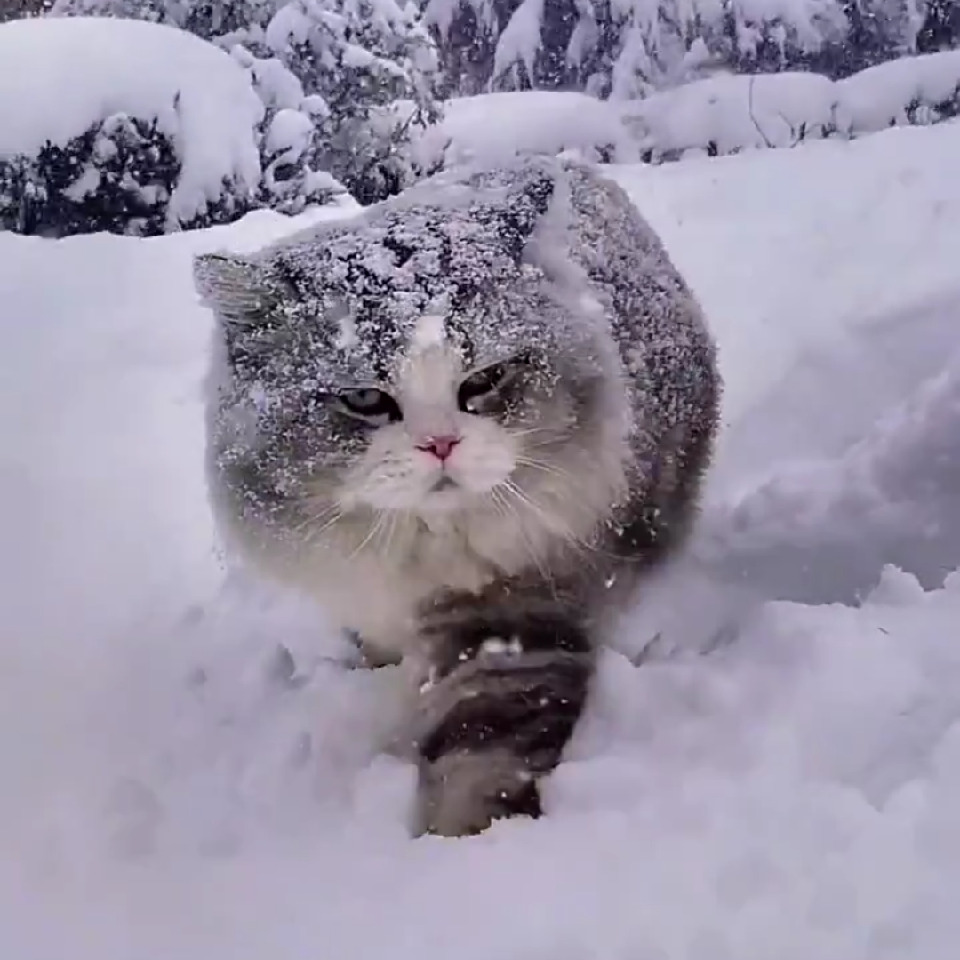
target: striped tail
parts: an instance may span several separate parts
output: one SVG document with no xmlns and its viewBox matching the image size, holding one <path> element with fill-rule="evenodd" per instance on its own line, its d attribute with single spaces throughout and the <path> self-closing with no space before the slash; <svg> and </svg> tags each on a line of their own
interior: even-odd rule
<svg viewBox="0 0 960 960">
<path fill-rule="evenodd" d="M 594 671 L 594 652 L 582 620 L 556 598 L 503 591 L 498 598 L 457 595 L 434 603 L 424 619 L 423 632 L 431 652 L 431 676 L 420 693 L 414 738 L 419 755 L 418 832 L 455 836 L 481 832 L 495 819 L 520 815 L 537 817 L 542 813 L 538 781 L 556 767 L 583 711 Z"/>
</svg>

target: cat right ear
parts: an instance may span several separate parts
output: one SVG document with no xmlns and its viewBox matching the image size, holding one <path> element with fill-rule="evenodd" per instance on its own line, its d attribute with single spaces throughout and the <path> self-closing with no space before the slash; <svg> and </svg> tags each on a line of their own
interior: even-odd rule
<svg viewBox="0 0 960 960">
<path fill-rule="evenodd" d="M 262 323 L 269 313 L 271 300 L 261 267 L 251 260 L 233 255 L 211 253 L 195 256 L 193 268 L 194 283 L 203 303 L 212 309 L 220 320 L 228 326 L 250 327 Z"/>
</svg>

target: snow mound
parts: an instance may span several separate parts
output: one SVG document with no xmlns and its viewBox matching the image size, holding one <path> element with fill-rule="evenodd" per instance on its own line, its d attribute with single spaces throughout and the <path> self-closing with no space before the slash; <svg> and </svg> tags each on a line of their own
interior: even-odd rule
<svg viewBox="0 0 960 960">
<path fill-rule="evenodd" d="M 188 222 L 221 197 L 225 180 L 252 194 L 260 181 L 260 163 L 255 130 L 264 109 L 243 70 L 222 50 L 182 30 L 148 22 L 110 18 L 70 17 L 14 20 L 0 26 L 0 157 L 35 156 L 47 141 L 62 147 L 101 121 L 118 113 L 157 122 L 159 130 L 171 138 L 182 166 L 168 209 L 173 222 Z"/>
<path fill-rule="evenodd" d="M 960 51 L 954 50 L 889 61 L 864 70 L 837 83 L 838 125 L 852 135 L 880 130 L 888 126 L 931 122 L 942 109 L 948 116 L 960 115 Z"/>
<path fill-rule="evenodd" d="M 640 149 L 655 162 L 694 153 L 730 154 L 746 148 L 792 146 L 801 139 L 823 137 L 832 120 L 835 97 L 834 84 L 828 78 L 814 74 L 788 72 L 761 76 L 720 75 L 687 84 L 622 107 L 625 121 L 639 141 Z"/>
<path fill-rule="evenodd" d="M 788 72 L 755 76 L 719 74 L 637 100 L 619 104 L 624 121 L 645 159 L 656 162 L 705 153 L 724 155 L 762 147 L 791 147 L 803 142 L 833 137 L 852 138 L 896 125 L 923 125 L 960 114 L 960 50 L 897 59 L 867 69 L 838 82 L 814 73 Z"/>
<path fill-rule="evenodd" d="M 311 608 L 222 573 L 204 488 L 203 388 L 212 323 L 191 289 L 191 254 L 208 249 L 253 250 L 306 224 L 262 212 L 231 226 L 145 241 L 100 235 L 53 242 L 0 234 L 0 336 L 10 361 L 0 382 L 0 603 L 5 638 L 0 645 L 0 954 L 17 960 L 252 957 L 408 960 L 457 955 L 462 960 L 649 960 L 943 960 L 957 955 L 960 837 L 960 558 L 955 512 L 940 542 L 925 535 L 957 492 L 956 255 L 960 242 L 959 126 L 947 124 L 712 161 L 611 169 L 636 199 L 700 294 L 717 333 L 728 392 L 724 436 L 704 520 L 729 534 L 735 572 L 743 523 L 781 580 L 744 577 L 737 587 L 757 595 L 711 654 L 634 665 L 616 652 L 605 653 L 591 711 L 545 796 L 546 819 L 503 823 L 477 838 L 410 840 L 406 824 L 415 771 L 380 750 L 395 709 L 391 671 L 342 671 L 327 661 L 342 650 Z M 781 531 L 831 550 L 837 518 L 854 519 L 873 485 L 897 500 L 895 514 L 869 518 L 859 532 L 912 538 L 892 568 L 881 536 L 869 584 L 838 602 L 769 601 L 785 580 Z M 666 595 L 671 611 L 697 612 L 716 633 L 733 587 L 710 581 L 711 567 L 667 590 L 654 589 L 622 627 L 622 648 L 634 652 L 650 639 L 648 607 Z M 915 560 L 931 542 L 941 575 L 935 584 Z"/>
<path fill-rule="evenodd" d="M 558 154 L 568 152 L 589 160 L 630 162 L 638 158 L 636 146 L 621 119 L 619 109 L 611 103 L 578 92 L 527 91 L 492 93 L 456 99 L 446 102 L 442 121 L 426 130 L 416 144 L 419 162 L 427 168 L 440 161 L 447 167 L 474 160 L 483 163 L 504 162 L 521 153 Z"/>
</svg>

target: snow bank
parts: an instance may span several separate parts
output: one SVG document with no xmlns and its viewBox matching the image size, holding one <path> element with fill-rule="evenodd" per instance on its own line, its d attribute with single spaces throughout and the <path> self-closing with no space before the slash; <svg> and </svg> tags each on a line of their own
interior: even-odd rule
<svg viewBox="0 0 960 960">
<path fill-rule="evenodd" d="M 444 118 L 440 123 L 427 129 L 416 144 L 419 163 L 428 168 L 440 160 L 447 166 L 474 159 L 484 162 L 502 162 L 520 153 L 529 152 L 555 155 L 568 151 L 592 160 L 630 162 L 638 157 L 636 148 L 622 122 L 617 108 L 608 102 L 577 92 L 527 91 L 485 94 L 448 101 L 444 108 Z"/>
<path fill-rule="evenodd" d="M 174 222 L 191 220 L 222 196 L 225 180 L 252 194 L 260 181 L 260 162 L 254 131 L 264 109 L 243 71 L 225 52 L 186 32 L 153 23 L 111 18 L 72 17 L 14 20 L 0 26 L 0 157 L 35 156 L 46 141 L 61 146 L 112 115 L 122 113 L 144 120 L 157 120 L 159 130 L 171 138 L 181 164 L 180 176 L 168 208 Z"/>
<path fill-rule="evenodd" d="M 889 61 L 837 82 L 816 74 L 795 72 L 751 76 L 720 74 L 659 93 L 644 99 L 620 104 L 624 122 L 635 138 L 645 159 L 656 162 L 704 153 L 724 155 L 760 147 L 790 147 L 805 141 L 834 137 L 850 138 L 896 125 L 925 124 L 960 114 L 960 51 L 950 51 Z"/>
<path fill-rule="evenodd" d="M 0 954 L 20 960 L 158 958 L 335 957 L 339 960 L 674 958 L 720 960 L 940 960 L 954 956 L 960 925 L 954 892 L 960 877 L 960 653 L 956 640 L 960 548 L 938 555 L 944 582 L 924 588 L 911 573 L 878 567 L 869 593 L 834 604 L 765 603 L 766 582 L 743 583 L 760 596 L 713 655 L 635 666 L 607 653 L 589 717 L 545 797 L 550 815 L 539 823 L 512 821 L 467 841 L 410 840 L 405 827 L 414 771 L 379 752 L 395 708 L 391 670 L 343 672 L 322 659 L 339 649 L 311 610 L 240 581 L 224 582 L 203 490 L 202 386 L 211 321 L 190 290 L 189 254 L 204 248 L 251 249 L 300 224 L 263 212 L 228 228 L 145 241 L 99 236 L 52 243 L 0 234 L 0 333 L 9 362 L 0 384 L 0 599 L 5 637 L 0 646 Z M 641 204 L 698 290 L 717 330 L 728 391 L 725 434 L 707 509 L 719 520 L 807 462 L 820 466 L 800 487 L 810 506 L 862 499 L 858 455 L 877 466 L 873 476 L 905 477 L 901 501 L 925 497 L 950 477 L 951 354 L 956 348 L 960 127 L 944 125 L 721 160 L 611 169 Z M 623 648 L 633 652 L 649 639 L 647 609 L 661 594 L 654 591 L 622 629 Z M 671 608 L 691 611 L 693 591 L 684 579 Z M 274 655 L 280 640 L 293 652 L 293 678 Z M 908 524 L 902 530 L 921 550 L 925 539 Z M 717 625 L 721 610 L 709 605 L 700 614 Z"/>
<path fill-rule="evenodd" d="M 622 111 L 627 125 L 638 139 L 641 151 L 654 162 L 676 158 L 691 153 L 731 154 L 746 148 L 792 146 L 802 139 L 818 139 L 824 137 L 832 122 L 835 99 L 834 84 L 828 78 L 814 74 L 789 72 L 762 76 L 720 75 L 688 84 L 623 106 Z"/>
<path fill-rule="evenodd" d="M 876 131 L 889 126 L 933 122 L 943 115 L 950 117 L 960 113 L 960 51 L 953 50 L 890 61 L 862 71 L 837 83 L 837 118 L 839 127 L 853 135 Z"/>
</svg>

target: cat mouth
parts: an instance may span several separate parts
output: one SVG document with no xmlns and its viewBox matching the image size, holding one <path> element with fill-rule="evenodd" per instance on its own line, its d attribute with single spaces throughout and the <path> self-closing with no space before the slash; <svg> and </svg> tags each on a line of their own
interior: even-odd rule
<svg viewBox="0 0 960 960">
<path fill-rule="evenodd" d="M 453 478 L 444 473 L 435 480 L 430 489 L 429 493 L 436 493 L 443 492 L 458 488 L 459 486 Z"/>
</svg>

